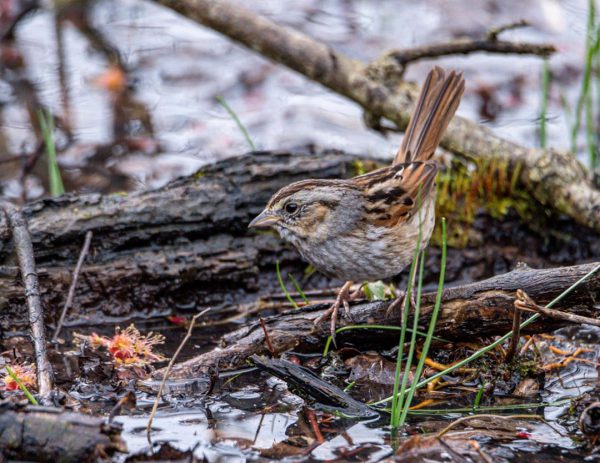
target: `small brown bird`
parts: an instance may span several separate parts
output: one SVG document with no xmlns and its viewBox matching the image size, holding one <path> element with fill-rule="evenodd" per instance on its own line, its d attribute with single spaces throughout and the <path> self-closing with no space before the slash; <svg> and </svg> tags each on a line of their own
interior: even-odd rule
<svg viewBox="0 0 600 463">
<path fill-rule="evenodd" d="M 434 181 L 438 168 L 432 158 L 442 136 L 457 108 L 464 89 L 464 78 L 454 71 L 448 73 L 436 66 L 427 77 L 399 150 L 391 166 L 349 179 L 331 180 L 303 180 L 286 186 L 273 195 L 263 212 L 250 223 L 249 227 L 271 227 L 278 231 L 281 237 L 292 243 L 304 258 L 319 271 L 330 277 L 347 280 L 330 309 L 316 323 L 331 315 L 331 329 L 334 333 L 338 310 L 342 304 L 349 315 L 349 291 L 353 281 L 372 281 L 390 278 L 400 273 L 412 260 L 420 233 L 421 239 L 420 250 L 427 245 L 435 225 L 435 188 Z"/>
</svg>

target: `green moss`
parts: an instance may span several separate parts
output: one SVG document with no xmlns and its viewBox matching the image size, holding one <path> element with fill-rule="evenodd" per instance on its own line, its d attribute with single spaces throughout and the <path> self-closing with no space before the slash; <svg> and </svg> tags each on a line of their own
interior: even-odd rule
<svg viewBox="0 0 600 463">
<path fill-rule="evenodd" d="M 450 168 L 440 173 L 437 178 L 438 188 L 436 211 L 436 217 L 447 217 L 449 226 L 448 237 L 448 244 L 453 247 L 461 248 L 467 246 L 471 237 L 471 227 L 478 213 L 482 210 L 494 218 L 502 219 L 513 209 L 525 222 L 533 219 L 539 209 L 538 203 L 524 190 L 518 187 L 518 181 L 521 169 L 519 165 L 511 169 L 508 162 L 484 160 L 478 162 L 470 163 L 454 162 Z M 441 242 L 441 232 L 440 227 L 436 227 L 431 242 L 437 245 Z"/>
</svg>

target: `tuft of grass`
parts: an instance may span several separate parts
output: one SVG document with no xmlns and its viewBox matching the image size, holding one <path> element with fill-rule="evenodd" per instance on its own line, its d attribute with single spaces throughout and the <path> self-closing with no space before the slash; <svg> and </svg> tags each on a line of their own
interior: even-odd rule
<svg viewBox="0 0 600 463">
<path fill-rule="evenodd" d="M 222 96 L 218 95 L 215 98 L 218 103 L 224 108 L 234 121 L 242 133 L 251 150 L 256 151 L 256 147 L 249 134 L 246 128 L 241 121 L 237 115 Z"/>
<path fill-rule="evenodd" d="M 5 366 L 6 370 L 9 376 L 16 382 L 19 387 L 23 392 L 29 401 L 32 405 L 38 405 L 38 403 L 34 396 L 31 393 L 16 374 L 15 373 L 9 366 Z"/>
<path fill-rule="evenodd" d="M 442 253 L 440 267 L 440 274 L 436 296 L 435 304 L 432 313 L 428 328 L 427 335 L 424 342 L 418 364 L 415 371 L 413 381 L 407 395 L 398 424 L 398 428 L 404 426 L 411 403 L 418 385 L 419 381 L 424 369 L 424 365 L 429 351 L 441 306 L 442 295 L 445 281 L 445 275 L 447 256 L 446 219 L 442 217 Z M 401 395 L 405 395 L 405 391 L 401 391 Z M 416 326 L 418 321 L 414 321 Z"/>
<path fill-rule="evenodd" d="M 418 237 L 409 273 L 409 277 L 406 291 L 404 301 L 402 322 L 399 340 L 395 371 L 395 376 L 393 388 L 392 404 L 390 422 L 393 437 L 397 434 L 403 405 L 404 394 L 398 394 L 401 387 L 400 377 L 402 373 L 402 364 L 403 352 L 407 329 L 410 304 L 418 257 L 420 253 L 420 246 L 422 238 L 422 230 L 421 209 L 420 205 L 421 199 L 419 191 L 417 206 L 419 213 L 419 224 Z M 407 359 L 402 380 L 402 385 L 407 382 L 403 379 L 408 376 L 410 372 L 410 364 Z M 420 308 L 420 297 L 416 304 Z M 423 281 L 419 281 L 419 286 Z M 417 314 L 415 312 L 415 319 Z"/>
<path fill-rule="evenodd" d="M 574 154 L 577 150 L 577 135 L 581 126 L 581 116 L 590 88 L 590 84 L 592 73 L 592 60 L 594 55 L 595 47 L 594 33 L 596 18 L 596 11 L 595 0 L 588 0 L 588 10 L 587 25 L 585 33 L 585 62 L 583 70 L 583 75 L 581 81 L 581 89 L 579 93 L 579 97 L 575 106 L 575 111 L 573 123 L 571 127 L 571 150 Z"/>
<path fill-rule="evenodd" d="M 539 131 L 540 137 L 540 145 L 543 149 L 547 147 L 547 133 L 546 129 L 547 119 L 547 107 L 549 95 L 549 91 L 551 76 L 548 59 L 547 58 L 543 60 L 542 77 L 542 95 L 540 109 L 540 127 Z"/>
<path fill-rule="evenodd" d="M 48 158 L 48 163 L 50 190 L 50 194 L 53 196 L 59 196 L 65 193 L 65 189 L 62 180 L 59 167 L 57 162 L 56 149 L 54 137 L 54 124 L 53 117 L 50 111 L 45 112 L 39 108 L 37 114 Z"/>
</svg>

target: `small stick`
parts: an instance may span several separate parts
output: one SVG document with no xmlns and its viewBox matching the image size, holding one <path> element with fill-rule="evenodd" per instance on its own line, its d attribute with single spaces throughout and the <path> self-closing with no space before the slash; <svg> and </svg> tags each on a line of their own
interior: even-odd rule
<svg viewBox="0 0 600 463">
<path fill-rule="evenodd" d="M 447 433 L 458 424 L 474 419 L 480 418 L 499 419 L 503 420 L 516 419 L 521 419 L 544 420 L 544 417 L 539 415 L 530 415 L 526 414 L 508 415 L 482 414 L 475 414 L 477 415 L 464 416 L 454 421 L 447 426 L 438 433 L 436 437 L 440 438 Z"/>
<path fill-rule="evenodd" d="M 513 359 L 518 347 L 520 336 L 521 310 L 515 305 L 513 312 L 512 336 L 510 344 L 505 356 L 504 361 L 505 363 L 509 363 Z"/>
<path fill-rule="evenodd" d="M 66 315 L 72 304 L 74 297 L 75 290 L 82 265 L 88 253 L 93 233 L 92 231 L 88 231 L 85 236 L 85 240 L 78 259 L 73 275 L 72 280 L 65 303 L 53 336 L 52 341 L 54 344 L 57 340 L 63 325 Z"/>
<path fill-rule="evenodd" d="M 263 330 L 268 349 L 272 356 L 275 357 L 275 351 L 268 332 L 267 329 L 266 325 L 262 317 L 259 317 L 259 321 Z"/>
<path fill-rule="evenodd" d="M 596 326 L 600 326 L 600 319 L 591 318 L 569 313 L 562 312 L 558 310 L 545 308 L 535 303 L 524 291 L 519 289 L 517 292 L 516 299 L 514 303 L 515 307 L 521 310 L 539 313 L 550 318 L 567 321 L 578 324 L 588 324 Z"/>
<path fill-rule="evenodd" d="M 0 200 L 0 207 L 4 212 L 11 230 L 13 239 L 16 249 L 22 279 L 25 290 L 25 296 L 29 311 L 29 320 L 35 355 L 38 389 L 42 403 L 48 403 L 53 388 L 52 375 L 52 369 L 47 356 L 46 339 L 42 305 L 39 290 L 39 284 L 36 271 L 33 247 L 26 221 L 18 208 L 8 201 Z"/>
<path fill-rule="evenodd" d="M 313 432 L 318 443 L 321 444 L 325 442 L 325 439 L 320 429 L 317 421 L 315 412 L 313 410 L 306 408 L 305 411 L 306 416 L 311 426 Z"/>
<path fill-rule="evenodd" d="M 198 318 L 208 312 L 211 308 L 208 308 L 193 316 L 190 322 L 187 333 L 173 355 L 165 371 L 155 400 L 150 414 L 146 429 L 148 442 L 152 445 L 150 433 L 153 420 L 157 410 L 164 388 L 172 367 L 182 349 L 191 336 L 192 331 L 196 321 Z"/>
<path fill-rule="evenodd" d="M 528 21 L 523 19 L 517 21 L 496 27 L 491 29 L 487 32 L 486 37 L 490 40 L 497 40 L 498 35 L 504 32 L 509 30 L 513 30 L 518 28 L 529 27 L 530 25 Z"/>
</svg>

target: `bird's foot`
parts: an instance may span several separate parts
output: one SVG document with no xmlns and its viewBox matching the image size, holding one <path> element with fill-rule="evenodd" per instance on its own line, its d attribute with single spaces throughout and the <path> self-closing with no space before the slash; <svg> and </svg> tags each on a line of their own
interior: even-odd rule
<svg viewBox="0 0 600 463">
<path fill-rule="evenodd" d="M 404 320 L 404 309 L 406 305 L 407 294 L 407 290 L 402 290 L 400 294 L 390 303 L 386 311 L 385 318 L 390 318 L 399 308 L 400 321 Z M 409 311 L 414 311 L 416 304 L 414 293 L 412 290 L 410 293 L 409 307 Z"/>
<path fill-rule="evenodd" d="M 340 307 L 344 306 L 344 314 L 347 319 L 351 320 L 349 301 L 357 297 L 357 293 L 360 294 L 360 289 L 350 294 L 350 289 L 352 285 L 352 281 L 347 281 L 342 287 L 338 293 L 336 299 L 329 309 L 314 321 L 314 325 L 318 325 L 328 318 L 330 318 L 330 327 L 331 337 L 335 346 L 335 336 L 337 320 Z"/>
</svg>

